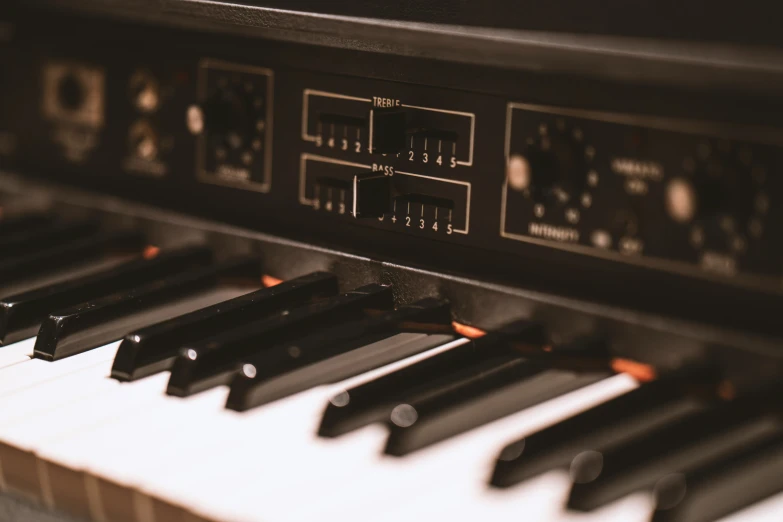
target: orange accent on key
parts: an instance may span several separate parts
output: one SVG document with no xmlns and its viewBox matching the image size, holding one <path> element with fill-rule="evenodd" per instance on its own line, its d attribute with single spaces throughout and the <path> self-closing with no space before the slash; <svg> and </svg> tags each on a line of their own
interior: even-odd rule
<svg viewBox="0 0 783 522">
<path fill-rule="evenodd" d="M 473 339 L 481 337 L 487 334 L 485 331 L 475 327 L 455 322 L 452 322 L 452 328 L 456 333 L 465 337 Z"/>
<path fill-rule="evenodd" d="M 640 382 L 649 382 L 655 380 L 657 377 L 657 373 L 654 367 L 650 366 L 650 365 L 627 359 L 619 358 L 615 358 L 611 360 L 611 368 L 618 373 L 625 373 L 630 375 Z"/>
<path fill-rule="evenodd" d="M 273 287 L 280 284 L 284 282 L 284 280 L 276 278 L 272 276 L 268 275 L 263 275 L 262 278 L 262 284 L 266 287 Z"/>
<path fill-rule="evenodd" d="M 736 390 L 732 382 L 728 380 L 724 380 L 719 383 L 717 390 L 717 395 L 721 398 L 725 400 L 733 400 L 736 396 Z"/>
<path fill-rule="evenodd" d="M 143 252 L 143 257 L 146 259 L 150 259 L 154 258 L 159 254 L 160 250 L 160 248 L 156 246 L 152 245 L 147 245 L 149 246 L 146 246 Z"/>
</svg>

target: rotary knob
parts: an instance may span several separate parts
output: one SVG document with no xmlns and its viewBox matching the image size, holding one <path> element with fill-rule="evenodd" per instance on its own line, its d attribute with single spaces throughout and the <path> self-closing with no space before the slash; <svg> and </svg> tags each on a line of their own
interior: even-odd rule
<svg viewBox="0 0 783 522">
<path fill-rule="evenodd" d="M 667 186 L 666 203 L 669 213 L 676 221 L 683 222 L 694 221 L 703 223 L 721 220 L 734 222 L 737 227 L 744 229 L 753 217 L 756 211 L 755 199 L 759 189 L 758 176 L 754 176 L 750 160 L 737 154 L 718 153 L 710 155 L 698 161 L 690 161 L 688 168 L 691 172 L 690 176 L 674 178 Z"/>
<path fill-rule="evenodd" d="M 694 176 L 697 199 L 696 219 L 707 220 L 721 219 L 727 217 L 734 220 L 743 228 L 747 224 L 753 213 L 753 198 L 756 191 L 749 168 L 740 164 L 736 157 L 723 158 L 723 161 L 715 158 L 699 167 Z"/>
<path fill-rule="evenodd" d="M 669 214 L 675 221 L 685 224 L 690 223 L 691 231 L 691 241 L 695 247 L 712 250 L 741 252 L 745 250 L 748 241 L 761 236 L 768 205 L 763 189 L 765 170 L 760 166 L 755 164 L 750 149 L 741 147 L 733 147 L 727 143 L 703 143 L 698 155 L 685 161 L 685 175 L 671 179 L 666 188 L 666 207 Z"/>
<path fill-rule="evenodd" d="M 512 189 L 528 193 L 531 199 L 537 203 L 566 205 L 580 195 L 585 187 L 591 154 L 583 142 L 581 130 L 560 125 L 551 130 L 547 126 L 541 125 L 538 136 L 529 140 L 522 153 L 512 154 L 509 159 L 508 172 L 508 181 Z"/>
<path fill-rule="evenodd" d="M 245 141 L 255 134 L 255 122 L 252 97 L 239 90 L 228 87 L 219 89 L 207 100 L 203 108 L 204 126 L 210 135 L 217 141 L 216 145 L 223 145 L 235 150 L 247 147 Z"/>
</svg>

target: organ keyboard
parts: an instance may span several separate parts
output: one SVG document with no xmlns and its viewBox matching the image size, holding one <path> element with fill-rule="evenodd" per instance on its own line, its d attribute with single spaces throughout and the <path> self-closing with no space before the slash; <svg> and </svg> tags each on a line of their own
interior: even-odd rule
<svg viewBox="0 0 783 522">
<path fill-rule="evenodd" d="M 783 335 L 780 320 L 783 268 L 780 114 L 774 49 L 736 45 L 750 78 L 734 79 L 721 47 L 690 48 L 694 64 L 684 75 L 666 40 L 600 40 L 638 60 L 613 76 L 619 53 L 600 54 L 590 37 L 552 33 L 550 52 L 525 48 L 533 34 L 441 25 L 424 37 L 422 23 L 361 19 L 336 6 L 339 16 L 191 0 L 120 2 L 115 6 L 81 0 L 68 7 L 37 0 L 0 7 L 0 483 L 0 519 L 114 522 L 264 522 L 400 520 L 599 522 L 775 522 L 783 519 Z M 461 58 L 444 49 L 438 35 L 451 34 L 456 47 L 479 42 Z M 412 35 L 421 55 L 394 46 L 401 35 Z M 654 43 L 661 63 L 639 75 Z"/>
<path fill-rule="evenodd" d="M 783 470 L 779 381 L 770 377 L 751 384 L 734 381 L 708 352 L 673 368 L 630 359 L 612 349 L 608 332 L 560 340 L 545 322 L 522 318 L 484 332 L 455 323 L 448 300 L 429 298 L 395 306 L 392 284 L 369 284 L 347 291 L 339 276 L 315 271 L 282 282 L 266 277 L 261 257 L 248 254 L 219 260 L 208 246 L 157 247 L 140 230 L 121 232 L 122 241 L 104 249 L 106 232 L 88 227 L 79 241 L 92 252 L 67 268 L 73 274 L 53 283 L 49 274 L 65 267 L 22 266 L 18 274 L 25 287 L 2 299 L 4 345 L 0 351 L 0 460 L 4 491 L 86 520 L 267 520 L 427 518 L 514 520 L 523 513 L 532 520 L 741 520 L 775 520 Z M 39 239 L 45 230 L 67 229 L 68 221 L 54 214 L 26 216 L 22 227 L 0 232 L 0 239 L 28 237 L 21 260 L 52 249 Z"/>
</svg>

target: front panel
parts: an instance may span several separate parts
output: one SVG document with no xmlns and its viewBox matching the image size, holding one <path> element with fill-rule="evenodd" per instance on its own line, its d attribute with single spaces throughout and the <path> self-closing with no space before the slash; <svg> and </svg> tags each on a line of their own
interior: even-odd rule
<svg viewBox="0 0 783 522">
<path fill-rule="evenodd" d="M 138 29 L 113 22 L 19 17 L 3 54 L 3 111 L 0 133 L 0 162 L 9 170 L 102 189 L 132 198 L 383 259 L 653 310 L 776 330 L 773 308 L 783 288 L 783 181 L 783 138 L 778 101 L 725 92 L 706 93 L 465 66 L 371 53 L 311 47 L 150 27 L 141 38 Z M 748 311 L 751 303 L 762 303 L 770 315 Z"/>
</svg>

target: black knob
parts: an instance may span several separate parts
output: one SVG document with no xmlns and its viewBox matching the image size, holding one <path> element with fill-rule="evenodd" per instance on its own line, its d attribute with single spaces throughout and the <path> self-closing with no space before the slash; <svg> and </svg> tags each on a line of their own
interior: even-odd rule
<svg viewBox="0 0 783 522">
<path fill-rule="evenodd" d="M 227 87 L 217 90 L 207 101 L 204 106 L 204 125 L 208 134 L 216 141 L 215 145 L 225 145 L 232 149 L 242 149 L 255 133 L 256 120 L 251 97 L 245 93 L 238 90 Z"/>
<path fill-rule="evenodd" d="M 524 154 L 529 170 L 529 188 L 532 199 L 540 203 L 553 203 L 564 204 L 570 201 L 584 190 L 588 168 L 584 145 L 570 132 L 566 130 L 556 130 L 540 136 L 526 147 Z"/>
<path fill-rule="evenodd" d="M 66 73 L 60 80 L 57 87 L 57 96 L 61 107 L 70 111 L 75 111 L 82 107 L 86 97 L 85 87 L 79 77 L 71 73 Z"/>
</svg>

